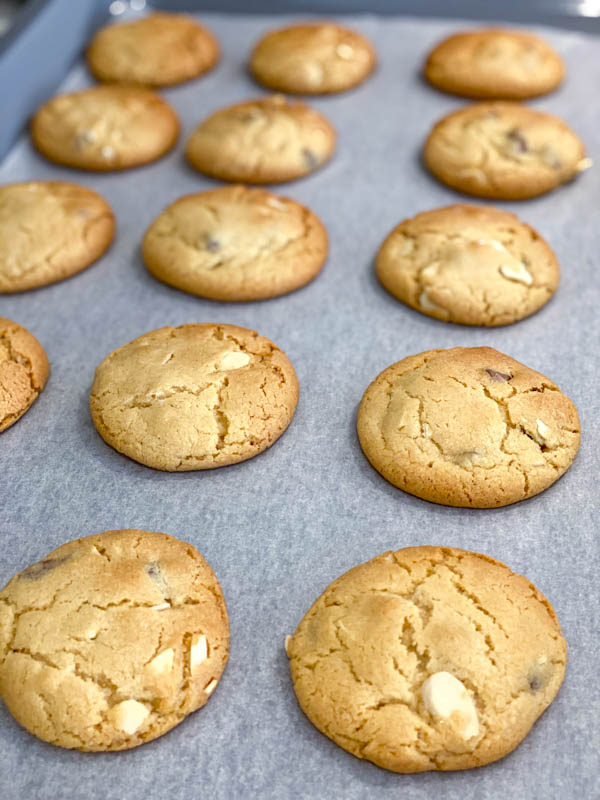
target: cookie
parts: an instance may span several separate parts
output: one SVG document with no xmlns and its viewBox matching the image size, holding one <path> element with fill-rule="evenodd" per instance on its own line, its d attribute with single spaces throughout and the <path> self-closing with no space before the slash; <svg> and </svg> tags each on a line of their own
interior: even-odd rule
<svg viewBox="0 0 600 800">
<path fill-rule="evenodd" d="M 218 111 L 203 122 L 192 134 L 187 142 L 186 155 L 192 166 L 209 176 L 228 181 L 260 184 L 292 180 L 313 172 L 330 159 L 334 151 L 337 137 L 333 128 L 323 116 L 299 101 L 290 102 L 280 95 L 238 104 Z"/>
<path fill-rule="evenodd" d="M 452 548 L 421 546 L 387 552 L 353 569 L 334 581 L 312 606 L 286 645 L 295 692 L 302 710 L 320 731 L 353 755 L 398 773 L 467 769 L 496 761 L 517 747 L 555 697 L 562 682 L 566 663 L 566 644 L 552 606 L 533 584 L 501 563 L 485 555 Z"/>
<path fill-rule="evenodd" d="M 53 98 L 40 108 L 33 119 L 31 130 L 33 141 L 40 152 L 53 162 L 80 169 L 96 171 L 120 170 L 148 163 L 158 159 L 175 145 L 179 131 L 179 121 L 173 109 L 154 92 L 144 89 L 105 85 Z"/>
<path fill-rule="evenodd" d="M 141 464 L 164 471 L 181 471 L 216 468 L 249 459 L 269 447 L 285 431 L 294 414 L 298 397 L 298 383 L 294 369 L 287 356 L 270 341 L 253 331 L 231 325 L 206 323 L 161 328 L 145 334 L 111 353 L 97 368 L 90 396 L 90 410 L 96 428 L 107 444 Z"/>
<path fill-rule="evenodd" d="M 400 223 L 387 237 L 377 254 L 376 269 L 381 284 L 395 297 L 418 311 L 441 320 L 471 325 L 497 326 L 515 322 L 535 312 L 551 298 L 559 284 L 560 270 L 556 257 L 545 241 L 530 227 L 522 222 L 513 214 L 489 207 L 455 205 L 419 214 Z"/>
<path fill-rule="evenodd" d="M 0 187 L 0 294 L 16 292 L 44 286 L 66 278 L 86 268 L 100 257 L 109 246 L 114 236 L 115 222 L 111 208 L 101 196 L 87 188 L 74 184 L 56 181 L 41 182 L 34 181 Z"/>
<path fill-rule="evenodd" d="M 342 92 L 352 88 L 364 81 L 376 66 L 376 56 L 373 47 L 361 34 L 333 23 L 314 23 L 287 27 L 269 32 L 258 42 L 251 56 L 250 65 L 251 72 L 260 83 L 271 89 L 284 92 L 306 94 L 324 94 Z"/>
<path fill-rule="evenodd" d="M 262 189 L 232 186 L 182 197 L 166 209 L 152 224 L 144 236 L 142 251 L 147 268 L 159 280 L 196 295 L 222 301 L 253 301 L 281 295 L 303 286 L 314 278 L 324 264 L 328 247 L 327 233 L 319 219 L 308 209 L 292 200 L 280 197 Z"/>
<path fill-rule="evenodd" d="M 572 464 L 579 446 L 580 434 L 577 408 L 550 379 L 511 358 L 489 347 L 457 348 L 446 350 L 434 350 L 405 358 L 384 370 L 367 388 L 359 407 L 357 425 L 360 444 L 371 465 L 392 484 L 415 496 L 444 505 L 480 508 L 504 506 L 536 495 L 554 483 Z"/>
<path fill-rule="evenodd" d="M 562 59 L 545 41 L 529 33 L 497 29 L 486 29 L 459 33 L 451 36 L 438 44 L 428 56 L 424 71 L 426 79 L 435 87 L 445 92 L 475 99 L 492 99 L 521 100 L 545 94 L 557 88 L 563 80 L 565 69 Z"/>
<path fill-rule="evenodd" d="M 105 532 L 66 543 L 13 577 L 0 593 L 0 695 L 17 721 L 38 738 L 62 747 L 88 751 L 113 751 L 131 748 L 161 736 L 207 702 L 216 687 L 228 658 L 229 628 L 224 598 L 216 575 L 194 546 L 164 534 L 133 529 Z"/>
<path fill-rule="evenodd" d="M 173 85 L 196 77 L 211 69 L 219 59 L 219 46 L 214 36 L 192 18 L 183 15 L 164 13 L 155 13 L 141 19 L 105 27 L 96 33 L 87 51 L 88 64 L 92 73 L 100 81 L 127 85 L 156 87 Z"/>
<path fill-rule="evenodd" d="M 49 363 L 44 349 L 35 337 L 21 325 L 8 319 L 0 317 L 0 432 L 4 431 L 16 422 L 32 405 L 44 387 L 49 375 Z"/>
<path fill-rule="evenodd" d="M 434 176 L 451 187 L 465 193 L 482 197 L 509 200 L 525 199 L 546 193 L 569 181 L 590 165 L 582 142 L 564 122 L 552 115 L 533 110 L 520 104 L 496 102 L 476 104 L 449 114 L 434 126 L 425 144 L 424 161 Z"/>
</svg>

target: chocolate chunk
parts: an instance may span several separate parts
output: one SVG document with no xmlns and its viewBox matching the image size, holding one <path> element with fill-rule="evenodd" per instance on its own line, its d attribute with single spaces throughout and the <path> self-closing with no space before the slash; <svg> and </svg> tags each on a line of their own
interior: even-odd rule
<svg viewBox="0 0 600 800">
<path fill-rule="evenodd" d="M 507 133 L 507 137 L 516 147 L 520 152 L 524 152 L 528 151 L 529 147 L 527 142 L 521 133 L 516 127 Z"/>
<path fill-rule="evenodd" d="M 217 252 L 221 247 L 220 242 L 209 234 L 205 234 L 204 238 L 205 246 L 206 250 L 213 253 Z"/>
<path fill-rule="evenodd" d="M 313 151 L 308 148 L 303 148 L 302 153 L 305 161 L 308 166 L 312 169 L 316 168 L 319 164 L 319 160 Z"/>
<path fill-rule="evenodd" d="M 490 368 L 486 368 L 485 370 L 493 381 L 498 382 L 505 382 L 511 380 L 512 375 L 500 372 L 496 370 Z"/>
<path fill-rule="evenodd" d="M 21 572 L 19 576 L 19 579 L 36 580 L 44 576 L 49 572 L 56 568 L 70 559 L 70 555 L 59 558 L 48 558 L 31 565 Z"/>
<path fill-rule="evenodd" d="M 529 687 L 531 692 L 534 693 L 538 691 L 542 688 L 544 682 L 540 676 L 534 675 L 530 675 L 528 678 Z"/>
</svg>

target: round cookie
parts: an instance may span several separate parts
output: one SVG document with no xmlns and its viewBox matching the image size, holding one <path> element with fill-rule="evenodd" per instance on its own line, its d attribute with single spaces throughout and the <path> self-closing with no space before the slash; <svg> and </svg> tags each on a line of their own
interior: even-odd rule
<svg viewBox="0 0 600 800">
<path fill-rule="evenodd" d="M 262 189 L 232 186 L 183 197 L 168 207 L 150 226 L 143 239 L 142 252 L 149 271 L 160 280 L 190 293 L 220 301 L 248 301 L 264 299 L 287 293 L 310 282 L 321 269 L 327 256 L 328 242 L 326 230 L 318 218 L 308 209 L 292 200 L 280 197 Z"/>
<path fill-rule="evenodd" d="M 402 773 L 473 768 L 497 760 L 516 748 L 556 695 L 565 674 L 566 644 L 551 604 L 528 579 L 511 571 L 507 566 L 487 556 L 458 549 L 422 546 L 387 552 L 353 569 L 334 581 L 314 603 L 286 645 L 295 692 L 302 710 L 319 730 L 350 753 L 392 771 Z"/>
<path fill-rule="evenodd" d="M 424 157 L 427 167 L 439 180 L 457 190 L 476 196 L 508 200 L 525 199 L 546 193 L 571 180 L 580 171 L 590 166 L 583 143 L 563 121 L 552 115 L 533 110 L 520 104 L 496 102 L 476 104 L 451 113 L 434 126 L 425 144 Z"/>
<path fill-rule="evenodd" d="M 422 499 L 450 506 L 485 508 L 504 506 L 536 495 L 554 483 L 569 467 L 577 454 L 580 438 L 578 410 L 551 380 L 513 359 L 489 347 L 457 348 L 446 350 L 433 350 L 403 359 L 381 372 L 365 391 L 358 410 L 357 427 L 360 444 L 371 465 L 390 483 Z"/>
<path fill-rule="evenodd" d="M 42 346 L 30 332 L 16 322 L 0 317 L 0 433 L 13 424 L 29 409 L 45 386 L 50 371 L 48 359 Z"/>
<path fill-rule="evenodd" d="M 34 181 L 0 187 L 0 294 L 22 291 L 50 284 L 68 277 L 84 269 L 98 259 L 108 248 L 114 236 L 115 222 L 111 208 L 101 196 L 87 188 L 69 183 L 54 181 L 43 182 Z"/>
<path fill-rule="evenodd" d="M 376 56 L 372 45 L 360 34 L 335 23 L 317 23 L 296 25 L 268 32 L 258 43 L 251 56 L 250 69 L 256 79 L 268 88 L 283 92 L 307 94 L 325 94 L 345 91 L 361 83 L 375 68 Z"/>
<path fill-rule="evenodd" d="M 421 213 L 400 223 L 388 236 L 379 250 L 376 261 L 376 272 L 382 284 L 392 295 L 413 308 L 435 318 L 461 324 L 492 326 L 503 325 L 517 321 L 535 312 L 551 298 L 559 284 L 560 270 L 556 257 L 545 241 L 530 227 L 522 222 L 513 214 L 489 207 L 455 205 Z"/>
<path fill-rule="evenodd" d="M 34 143 L 41 153 L 53 162 L 76 168 L 95 171 L 120 170 L 148 163 L 158 159 L 175 145 L 179 132 L 179 121 L 173 109 L 154 92 L 144 89 L 105 85 L 53 98 L 40 108 L 33 119 L 31 132 Z"/>
<path fill-rule="evenodd" d="M 330 159 L 334 151 L 337 137 L 333 128 L 323 116 L 299 101 L 289 102 L 282 96 L 276 95 L 267 98 L 241 103 L 218 111 L 203 122 L 191 135 L 187 143 L 186 154 L 192 166 L 209 176 L 228 181 L 260 184 L 292 180 L 313 172 Z"/>
<path fill-rule="evenodd" d="M 155 13 L 141 19 L 105 27 L 98 31 L 92 40 L 87 52 L 87 59 L 91 71 L 99 81 L 138 86 L 160 87 L 175 84 L 197 77 L 212 68 L 219 58 L 219 46 L 213 35 L 193 19 L 184 15 L 164 13 Z"/>
<path fill-rule="evenodd" d="M 435 87 L 445 92 L 476 99 L 491 99 L 522 100 L 551 92 L 563 81 L 565 69 L 562 59 L 545 41 L 529 33 L 498 29 L 487 29 L 460 33 L 451 36 L 438 44 L 427 57 L 424 73 L 426 78 Z"/>
<path fill-rule="evenodd" d="M 13 577 L 0 593 L 0 695 L 17 721 L 38 738 L 59 746 L 87 751 L 113 751 L 131 748 L 161 736 L 207 702 L 222 675 L 228 656 L 229 628 L 224 598 L 219 584 L 210 566 L 193 546 L 165 534 L 134 530 L 109 531 L 66 543 Z"/>
<path fill-rule="evenodd" d="M 95 426 L 104 440 L 118 451 L 147 466 L 166 471 L 182 471 L 220 467 L 248 459 L 268 448 L 285 431 L 294 414 L 298 398 L 298 383 L 294 369 L 287 356 L 270 341 L 251 330 L 231 325 L 206 323 L 161 328 L 145 334 L 111 353 L 97 368 L 90 396 L 90 409 Z"/>
</svg>

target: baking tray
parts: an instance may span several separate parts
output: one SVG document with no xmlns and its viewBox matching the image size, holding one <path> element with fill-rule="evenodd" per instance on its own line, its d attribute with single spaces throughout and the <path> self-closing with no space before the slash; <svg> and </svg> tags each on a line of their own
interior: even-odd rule
<svg viewBox="0 0 600 800">
<path fill-rule="evenodd" d="M 597 510 L 600 300 L 598 281 L 600 170 L 596 168 L 552 194 L 528 202 L 500 204 L 537 228 L 555 250 L 562 266 L 562 282 L 554 299 L 534 317 L 501 329 L 466 328 L 430 319 L 398 303 L 379 286 L 372 271 L 375 252 L 386 234 L 402 217 L 464 199 L 432 179 L 420 165 L 420 148 L 433 121 L 463 104 L 424 85 L 418 69 L 430 45 L 464 23 L 431 19 L 366 16 L 345 18 L 375 41 L 381 62 L 375 76 L 352 92 L 310 102 L 329 117 L 341 135 L 334 161 L 313 176 L 274 189 L 312 207 L 330 232 L 331 252 L 323 273 L 308 287 L 282 298 L 250 304 L 218 304 L 181 293 L 154 280 L 143 267 L 139 246 L 144 229 L 165 206 L 181 195 L 218 185 L 187 167 L 180 146 L 199 120 L 223 105 L 262 94 L 245 70 L 250 45 L 281 17 L 202 14 L 222 42 L 223 62 L 204 78 L 163 92 L 181 116 L 183 131 L 179 147 L 155 165 L 107 175 L 71 171 L 44 161 L 23 135 L 0 166 L 0 184 L 33 178 L 75 180 L 102 193 L 115 209 L 119 228 L 114 245 L 96 265 L 67 281 L 35 291 L 0 298 L 0 314 L 26 325 L 45 345 L 53 369 L 48 385 L 31 410 L 1 437 L 0 582 L 67 540 L 109 528 L 135 527 L 166 532 L 195 544 L 215 569 L 227 598 L 231 624 L 231 663 L 208 705 L 162 738 L 134 750 L 115 754 L 82 754 L 45 745 L 19 727 L 0 703 L 0 798 L 142 799 L 191 797 L 301 799 L 426 798 L 594 798 L 599 796 L 597 656 L 599 641 Z M 325 738 L 303 717 L 293 694 L 283 642 L 324 587 L 345 570 L 389 548 L 428 543 L 450 545 L 487 553 L 525 574 L 552 600 L 570 647 L 566 680 L 557 698 L 516 752 L 491 766 L 464 772 L 399 776 L 352 757 Z M 580 409 L 583 434 L 579 457 L 561 480 L 542 495 L 507 508 L 482 511 L 435 506 L 393 489 L 367 464 L 355 436 L 355 412 L 365 387 L 382 369 L 410 353 L 456 345 L 496 347 L 556 380 Z M 296 417 L 286 434 L 269 450 L 248 462 L 214 471 L 174 474 L 152 471 L 114 452 L 96 434 L 87 409 L 94 368 L 112 350 L 153 327 L 203 321 L 227 322 L 257 329 L 287 351 L 297 370 L 302 391 Z M 569 73 L 564 87 L 531 105 L 563 116 L 585 140 L 591 157 L 600 160 L 600 138 L 595 101 L 600 75 L 597 37 L 535 26 L 565 57 Z M 59 89 L 68 91 L 91 83 L 84 66 L 77 62 Z"/>
</svg>

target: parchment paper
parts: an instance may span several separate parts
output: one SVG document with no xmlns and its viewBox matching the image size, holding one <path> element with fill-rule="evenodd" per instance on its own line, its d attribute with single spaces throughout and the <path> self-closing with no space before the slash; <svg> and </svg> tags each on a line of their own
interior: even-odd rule
<svg viewBox="0 0 600 800">
<path fill-rule="evenodd" d="M 81 754 L 46 745 L 21 729 L 0 703 L 0 798 L 186 799 L 191 798 L 303 798 L 380 799 L 600 798 L 598 778 L 598 576 L 600 567 L 597 542 L 599 321 L 598 256 L 600 249 L 600 128 L 598 124 L 599 42 L 590 35 L 539 29 L 568 61 L 568 78 L 560 91 L 531 105 L 560 115 L 581 135 L 598 166 L 552 194 L 528 202 L 504 204 L 545 236 L 561 260 L 562 282 L 554 299 L 534 317 L 501 329 L 468 328 L 436 321 L 400 305 L 378 285 L 372 267 L 378 245 L 397 222 L 418 212 L 465 199 L 431 179 L 420 163 L 420 149 L 432 123 L 464 102 L 425 86 L 417 72 L 431 44 L 462 24 L 430 20 L 362 17 L 346 20 L 374 39 L 381 59 L 377 73 L 356 91 L 310 101 L 329 117 L 339 132 L 339 149 L 332 163 L 311 177 L 275 189 L 312 207 L 331 233 L 330 257 L 323 273 L 310 286 L 280 299 L 246 304 L 223 304 L 197 299 L 159 283 L 146 272 L 138 250 L 142 233 L 158 213 L 180 195 L 217 185 L 186 166 L 181 146 L 194 126 L 218 107 L 262 94 L 244 70 L 250 47 L 265 30 L 282 22 L 281 18 L 204 15 L 222 42 L 223 58 L 217 69 L 204 78 L 163 93 L 181 115 L 183 131 L 178 148 L 154 166 L 99 176 L 54 166 L 35 153 L 25 135 L 0 168 L 0 183 L 50 178 L 78 181 L 101 192 L 115 209 L 119 233 L 105 258 L 76 277 L 43 289 L 0 298 L 0 314 L 27 326 L 46 347 L 53 371 L 46 389 L 26 416 L 1 436 L 0 583 L 67 540 L 107 529 L 133 527 L 166 532 L 197 545 L 217 573 L 227 598 L 231 624 L 231 657 L 226 673 L 208 705 L 161 739 L 120 754 Z M 451 545 L 487 553 L 528 576 L 553 602 L 571 650 L 566 679 L 558 697 L 517 751 L 494 765 L 464 772 L 401 777 L 348 755 L 319 733 L 300 712 L 292 690 L 283 643 L 316 597 L 337 575 L 387 549 L 427 543 Z M 502 509 L 484 511 L 444 508 L 413 498 L 387 484 L 365 461 L 355 435 L 355 410 L 368 383 L 384 368 L 407 355 L 436 347 L 492 345 L 554 379 L 580 408 L 583 444 L 575 464 L 556 485 L 533 499 Z M 256 329 L 285 349 L 296 367 L 301 385 L 301 400 L 291 428 L 271 450 L 245 463 L 212 471 L 170 475 L 150 470 L 111 450 L 96 433 L 88 412 L 88 395 L 95 367 L 111 350 L 156 327 L 201 321 L 228 322 Z M 62 88 L 67 91 L 91 83 L 84 66 L 75 67 Z"/>
</svg>

